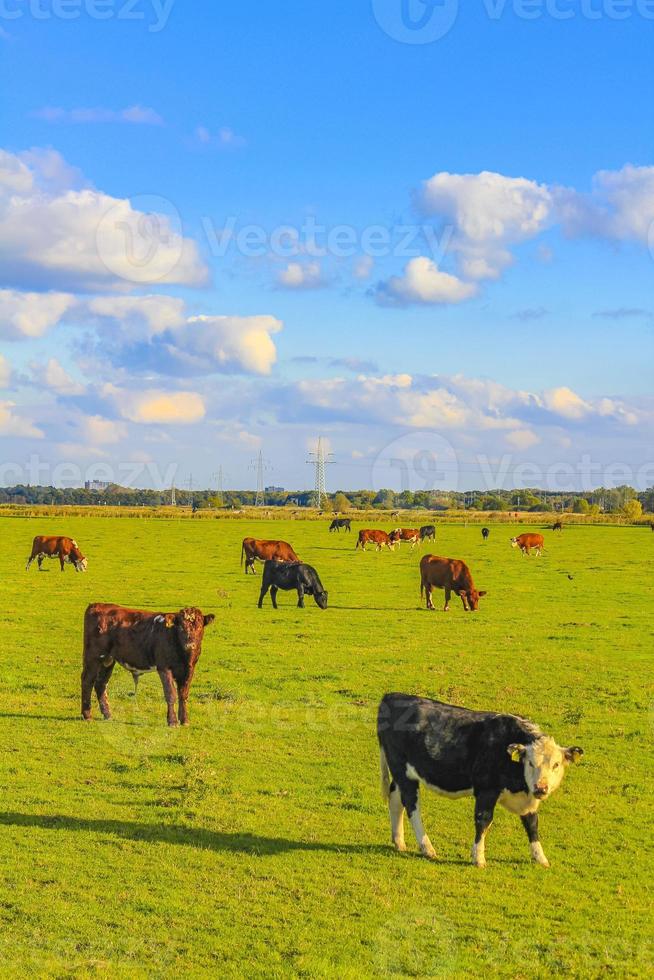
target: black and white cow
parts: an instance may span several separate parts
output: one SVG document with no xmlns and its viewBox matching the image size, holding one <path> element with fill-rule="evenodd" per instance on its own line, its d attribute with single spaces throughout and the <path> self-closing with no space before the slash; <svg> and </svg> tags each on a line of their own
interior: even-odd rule
<svg viewBox="0 0 654 980">
<path fill-rule="evenodd" d="M 380 751 L 382 792 L 389 805 L 392 839 L 399 852 L 405 850 L 403 813 L 406 809 L 422 854 L 432 859 L 437 856 L 421 821 L 419 801 L 420 782 L 443 795 L 453 798 L 473 795 L 475 799 L 475 839 L 472 849 L 472 862 L 479 867 L 485 867 L 485 838 L 493 819 L 495 806 L 498 802 L 511 812 L 519 815 L 529 840 L 532 860 L 545 867 L 550 866 L 538 838 L 538 806 L 560 786 L 568 764 L 577 761 L 584 753 L 579 747 L 563 748 L 531 722 L 514 715 L 475 711 L 419 697 L 402 694 L 387 694 L 380 703 L 377 728 Z"/>
<path fill-rule="evenodd" d="M 277 593 L 279 589 L 286 591 L 297 590 L 298 596 L 298 608 L 304 608 L 304 595 L 312 595 L 317 605 L 322 609 L 327 608 L 328 594 L 324 589 L 317 572 L 312 566 L 302 563 L 279 562 L 272 560 L 265 561 L 258 607 L 262 609 L 263 599 L 270 588 L 272 606 L 277 609 Z"/>
<path fill-rule="evenodd" d="M 486 541 L 489 539 L 490 533 L 490 529 L 486 527 L 483 527 L 481 532 L 483 540 Z"/>
</svg>

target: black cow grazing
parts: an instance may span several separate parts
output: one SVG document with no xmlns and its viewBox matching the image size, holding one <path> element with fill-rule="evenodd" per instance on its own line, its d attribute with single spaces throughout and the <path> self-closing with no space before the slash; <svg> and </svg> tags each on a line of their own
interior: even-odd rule
<svg viewBox="0 0 654 980">
<path fill-rule="evenodd" d="M 265 562 L 261 590 L 257 607 L 262 608 L 263 600 L 269 588 L 273 607 L 277 609 L 277 593 L 279 589 L 286 591 L 297 590 L 298 598 L 298 608 L 304 608 L 304 595 L 312 595 L 317 605 L 322 609 L 326 609 L 328 602 L 328 594 L 324 589 L 317 572 L 312 566 L 302 563 L 287 563 L 270 560 Z"/>
<path fill-rule="evenodd" d="M 428 540 L 435 540 L 436 536 L 436 529 L 434 525 L 428 525 L 420 527 L 420 538 L 421 542 Z"/>
<path fill-rule="evenodd" d="M 482 533 L 482 537 L 484 541 L 487 541 L 490 535 L 490 531 L 487 527 L 483 527 L 481 533 Z"/>
<path fill-rule="evenodd" d="M 478 867 L 485 867 L 485 838 L 493 819 L 495 806 L 498 802 L 511 812 L 519 815 L 528 837 L 532 859 L 544 867 L 550 866 L 538 838 L 538 806 L 560 786 L 568 764 L 579 760 L 584 751 L 578 747 L 562 748 L 533 723 L 514 715 L 469 710 L 424 698 L 401 694 L 387 694 L 380 703 L 377 726 L 380 754 L 382 792 L 389 805 L 392 839 L 398 851 L 405 851 L 403 814 L 406 809 L 421 851 L 428 859 L 437 856 L 422 823 L 419 802 L 420 783 L 450 798 L 475 796 L 475 839 L 472 849 L 472 861 Z"/>
<path fill-rule="evenodd" d="M 329 529 L 330 532 L 336 531 L 340 533 L 340 530 L 343 529 L 348 532 L 351 532 L 351 519 L 334 519 L 331 523 Z"/>
<path fill-rule="evenodd" d="M 556 521 L 552 526 L 552 531 L 557 531 L 562 532 L 563 528 L 563 523 L 560 521 Z"/>
</svg>

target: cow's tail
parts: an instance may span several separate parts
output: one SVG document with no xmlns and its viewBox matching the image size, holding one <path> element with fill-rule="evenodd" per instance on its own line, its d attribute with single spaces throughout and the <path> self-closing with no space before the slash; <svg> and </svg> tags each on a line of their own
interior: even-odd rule
<svg viewBox="0 0 654 980">
<path fill-rule="evenodd" d="M 382 799 L 388 801 L 390 797 L 390 789 L 392 778 L 383 747 L 380 744 L 380 784 Z"/>
<path fill-rule="evenodd" d="M 242 544 L 241 554 L 240 565 L 241 569 L 243 567 L 244 555 L 245 551 L 244 546 L 244 541 Z"/>
</svg>

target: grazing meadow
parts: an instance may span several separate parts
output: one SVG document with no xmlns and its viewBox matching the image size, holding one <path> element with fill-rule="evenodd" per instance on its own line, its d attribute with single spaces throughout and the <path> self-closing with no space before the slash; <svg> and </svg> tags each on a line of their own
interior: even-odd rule
<svg viewBox="0 0 654 980">
<path fill-rule="evenodd" d="M 436 543 L 389 552 L 355 552 L 357 518 L 352 533 L 328 534 L 328 521 L 198 520 L 43 516 L 32 519 L 0 517 L 1 657 L 0 950 L 3 976 L 76 977 L 260 976 L 351 977 L 397 976 L 634 977 L 652 974 L 654 946 L 651 906 L 654 712 L 652 563 L 654 535 L 645 527 L 567 526 L 560 535 L 547 531 L 544 557 L 525 559 L 508 542 L 520 525 L 494 526 L 485 545 L 478 526 L 438 524 Z M 421 858 L 407 824 L 407 855 L 394 853 L 379 785 L 375 716 L 380 697 L 387 691 L 417 693 L 474 708 L 514 712 L 533 719 L 562 744 L 581 744 L 586 756 L 541 809 L 541 838 L 552 869 L 531 865 L 521 821 L 499 808 L 487 842 L 487 870 L 470 865 L 473 802 L 422 794 L 423 817 L 438 857 L 434 863 Z M 157 674 L 142 678 L 135 698 L 131 676 L 117 666 L 108 689 L 114 718 L 80 721 L 79 688 L 84 608 L 93 600 L 164 611 L 194 604 L 217 619 L 208 630 L 189 699 L 191 727 L 169 730 Z M 329 592 L 329 609 L 321 612 L 310 597 L 301 611 L 293 593 L 279 593 L 279 610 L 256 609 L 261 575 L 245 577 L 238 561 L 244 535 L 288 539 L 303 560 L 315 566 Z M 477 614 L 465 614 L 457 597 L 445 615 L 440 591 L 431 614 L 420 603 L 418 562 L 428 552 L 467 560 L 478 588 L 488 590 Z M 89 563 L 86 575 L 52 562 L 23 571 L 34 534 L 63 532 L 76 538 Z"/>
</svg>

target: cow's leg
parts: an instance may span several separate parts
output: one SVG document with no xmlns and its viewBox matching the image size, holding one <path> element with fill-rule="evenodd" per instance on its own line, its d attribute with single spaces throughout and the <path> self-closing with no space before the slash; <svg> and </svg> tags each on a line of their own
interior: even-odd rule
<svg viewBox="0 0 654 980">
<path fill-rule="evenodd" d="M 538 812 L 527 814 L 521 816 L 521 821 L 526 832 L 530 843 L 531 858 L 535 862 L 546 868 L 550 867 L 549 862 L 545 855 L 539 839 L 538 818 Z"/>
<path fill-rule="evenodd" d="M 304 608 L 304 589 L 302 585 L 298 584 L 297 590 L 298 594 L 298 608 Z"/>
<path fill-rule="evenodd" d="M 65 572 L 65 559 L 63 554 L 60 554 L 59 556 L 61 572 Z"/>
<path fill-rule="evenodd" d="M 258 604 L 258 608 L 262 608 L 263 601 L 268 591 L 269 585 L 263 579 Z"/>
<path fill-rule="evenodd" d="M 111 662 L 108 666 L 101 664 L 96 677 L 94 685 L 96 694 L 101 712 L 105 720 L 111 719 L 111 713 L 106 688 L 114 668 L 115 662 Z"/>
<path fill-rule="evenodd" d="M 428 858 L 433 859 L 437 856 L 430 840 L 425 831 L 421 817 L 419 801 L 419 782 L 408 779 L 403 780 L 400 786 L 401 802 L 409 817 L 418 844 L 423 855 Z"/>
<path fill-rule="evenodd" d="M 389 811 L 391 827 L 391 833 L 392 841 L 396 849 L 401 852 L 406 851 L 406 847 L 404 833 L 404 809 L 399 788 L 393 780 L 390 785 L 389 800 Z"/>
<path fill-rule="evenodd" d="M 91 701 L 94 684 L 98 673 L 98 662 L 84 665 L 81 677 L 81 703 L 82 717 L 86 720 L 91 720 Z"/>
<path fill-rule="evenodd" d="M 427 610 L 433 611 L 434 607 L 432 597 L 432 588 L 431 584 L 427 583 L 425 587 L 426 595 L 426 606 Z"/>
<path fill-rule="evenodd" d="M 31 555 L 28 559 L 27 561 L 25 571 L 29 571 L 30 566 L 34 560 L 35 556 Z"/>
<path fill-rule="evenodd" d="M 167 704 L 167 722 L 170 727 L 177 726 L 178 722 L 175 710 L 175 687 L 173 675 L 170 669 L 160 669 L 158 671 L 162 684 L 164 692 L 164 696 Z"/>
<path fill-rule="evenodd" d="M 468 604 L 467 599 L 465 595 L 461 595 L 461 598 L 464 610 L 466 612 L 470 611 Z"/>
<path fill-rule="evenodd" d="M 451 597 L 451 591 L 448 587 L 444 589 L 445 595 L 445 599 L 444 612 L 449 612 L 449 605 Z"/>
<path fill-rule="evenodd" d="M 477 867 L 482 868 L 486 866 L 485 851 L 485 839 L 493 820 L 495 806 L 497 802 L 497 794 L 486 794 L 475 797 L 475 839 L 472 849 L 472 861 Z"/>
<path fill-rule="evenodd" d="M 271 594 L 271 599 L 274 610 L 278 608 L 277 603 L 277 599 L 278 587 L 273 585 L 270 590 Z"/>
<path fill-rule="evenodd" d="M 44 558 L 44 556 L 43 555 L 39 555 L 37 559 L 38 570 L 41 571 Z"/>
</svg>

